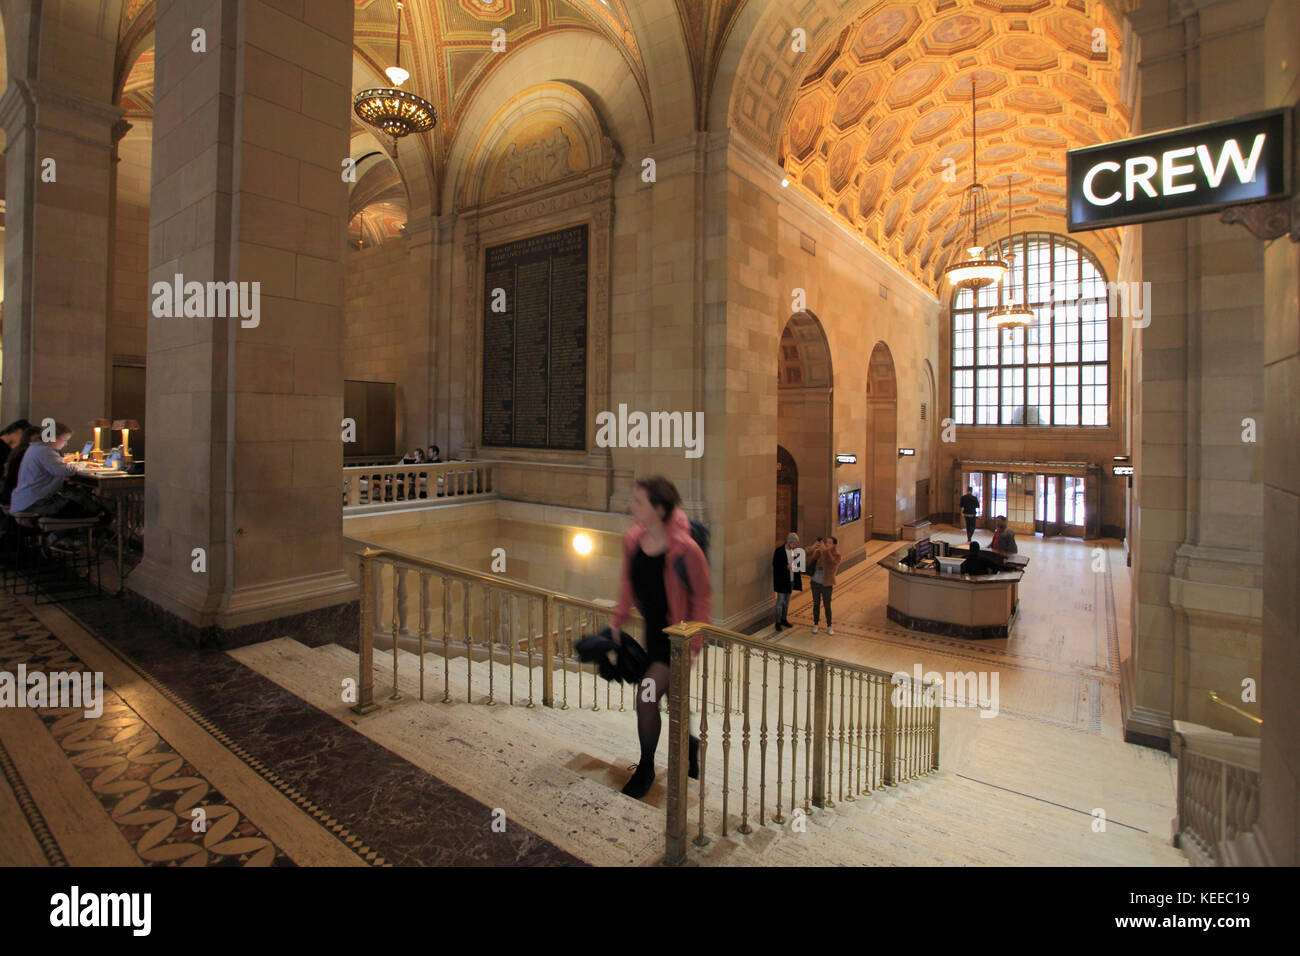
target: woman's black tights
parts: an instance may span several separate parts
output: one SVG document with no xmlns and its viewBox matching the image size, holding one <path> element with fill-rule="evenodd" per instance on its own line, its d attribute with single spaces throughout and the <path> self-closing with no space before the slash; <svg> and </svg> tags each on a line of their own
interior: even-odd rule
<svg viewBox="0 0 1300 956">
<path fill-rule="evenodd" d="M 662 727 L 662 720 L 659 707 L 660 698 L 668 691 L 669 666 L 656 660 L 651 663 L 642 682 L 636 689 L 636 711 L 641 754 L 636 771 L 622 792 L 638 797 L 644 796 L 654 779 L 654 761 Z M 694 778 L 698 777 L 698 738 L 692 735 L 690 739 L 688 774 Z"/>
</svg>

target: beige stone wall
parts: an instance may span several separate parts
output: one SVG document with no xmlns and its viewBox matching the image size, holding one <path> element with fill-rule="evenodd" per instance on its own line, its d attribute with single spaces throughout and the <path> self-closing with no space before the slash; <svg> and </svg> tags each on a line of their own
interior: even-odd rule
<svg viewBox="0 0 1300 956">
<path fill-rule="evenodd" d="M 423 447 L 430 443 L 423 430 L 416 431 L 407 421 L 410 388 L 416 375 L 429 375 L 429 370 L 412 369 L 408 363 L 411 346 L 408 311 L 410 260 L 406 241 L 399 239 L 360 250 L 348 248 L 345 259 L 346 275 L 344 298 L 344 379 L 396 383 L 397 447 L 403 450 L 417 444 Z"/>
<path fill-rule="evenodd" d="M 136 359 L 142 361 L 147 350 L 146 334 L 151 298 L 149 291 L 149 205 L 152 120 L 135 118 L 131 120 L 132 127 L 118 143 L 116 220 L 113 241 L 113 305 L 108 332 L 108 352 L 110 363 L 135 364 Z"/>
</svg>

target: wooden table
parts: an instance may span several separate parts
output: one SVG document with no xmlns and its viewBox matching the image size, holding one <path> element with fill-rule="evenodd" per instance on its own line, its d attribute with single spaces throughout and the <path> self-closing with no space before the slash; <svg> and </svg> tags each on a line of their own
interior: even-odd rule
<svg viewBox="0 0 1300 956">
<path fill-rule="evenodd" d="M 129 571 L 126 565 L 127 548 L 131 534 L 142 532 L 144 520 L 144 474 L 128 474 L 119 470 L 108 470 L 89 462 L 77 462 L 77 473 L 68 479 L 73 482 L 91 487 L 112 509 L 117 530 L 115 565 L 119 575 L 118 596 L 125 592 L 124 584 Z"/>
</svg>

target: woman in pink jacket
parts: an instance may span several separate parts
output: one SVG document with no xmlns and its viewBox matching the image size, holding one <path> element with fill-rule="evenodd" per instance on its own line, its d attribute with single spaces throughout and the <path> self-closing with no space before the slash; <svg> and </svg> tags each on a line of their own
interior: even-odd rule
<svg viewBox="0 0 1300 956">
<path fill-rule="evenodd" d="M 707 559 L 692 537 L 690 521 L 680 507 L 680 497 L 674 485 L 663 477 L 638 480 L 629 510 L 637 524 L 624 535 L 620 598 L 610 623 L 616 641 L 621 639 L 620 630 L 634 603 L 644 619 L 649 667 L 637 695 L 636 706 L 641 753 L 637 769 L 621 792 L 638 799 L 646 795 L 655 778 L 654 759 L 662 727 L 658 702 L 668 689 L 671 644 L 663 629 L 684 621 L 710 623 L 711 585 Z M 689 775 L 698 779 L 698 738 L 690 736 Z M 692 639 L 692 660 L 703 645 L 702 635 Z"/>
</svg>

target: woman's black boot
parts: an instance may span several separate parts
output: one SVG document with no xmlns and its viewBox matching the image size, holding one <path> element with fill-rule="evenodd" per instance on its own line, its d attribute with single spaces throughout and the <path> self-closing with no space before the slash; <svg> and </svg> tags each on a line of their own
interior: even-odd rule
<svg viewBox="0 0 1300 956">
<path fill-rule="evenodd" d="M 622 793 L 639 800 L 646 795 L 651 787 L 655 778 L 652 762 L 644 762 L 637 765 L 636 771 L 622 789 Z"/>
</svg>

